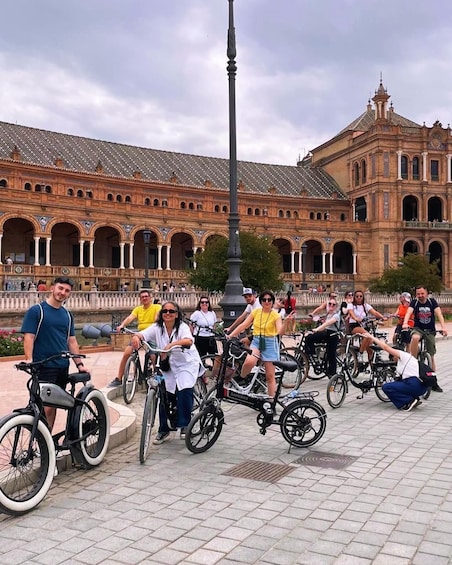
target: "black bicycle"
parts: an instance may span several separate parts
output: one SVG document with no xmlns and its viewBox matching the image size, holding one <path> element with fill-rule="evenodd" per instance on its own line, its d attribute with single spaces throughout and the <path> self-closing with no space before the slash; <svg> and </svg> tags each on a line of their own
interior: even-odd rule
<svg viewBox="0 0 452 565">
<path fill-rule="evenodd" d="M 133 349 L 131 354 L 127 360 L 124 370 L 122 381 L 122 390 L 124 402 L 127 404 L 131 404 L 138 386 L 146 383 L 148 375 L 152 370 L 152 362 L 150 350 L 145 352 L 143 359 L 140 356 L 140 350 L 144 348 L 142 346 L 137 349 Z M 122 333 L 134 334 L 136 332 L 124 327 Z"/>
<path fill-rule="evenodd" d="M 147 392 L 143 412 L 140 438 L 139 453 L 140 463 L 144 464 L 149 454 L 151 443 L 159 402 L 163 403 L 168 422 L 168 427 L 171 431 L 176 429 L 177 415 L 177 408 L 176 404 L 170 401 L 166 392 L 165 380 L 160 367 L 160 354 L 164 353 L 170 357 L 172 352 L 176 350 L 183 351 L 188 348 L 180 346 L 174 346 L 168 350 L 158 349 L 155 344 L 142 341 L 141 345 L 145 350 L 147 355 L 152 356 L 154 362 L 149 365 L 146 378 L 147 386 Z M 193 391 L 193 412 L 199 409 L 207 392 L 204 379 L 201 376 L 197 378 Z"/>
<path fill-rule="evenodd" d="M 356 397 L 361 400 L 368 391 L 374 390 L 377 397 L 384 402 L 389 402 L 389 399 L 383 391 L 382 386 L 387 382 L 391 382 L 397 379 L 396 366 L 397 363 L 392 359 L 388 358 L 383 358 L 381 349 L 377 346 L 373 345 L 374 356 L 370 362 L 366 363 L 358 363 L 358 370 L 353 370 L 350 364 L 344 363 L 339 366 L 339 372 L 330 378 L 328 382 L 326 394 L 329 405 L 333 408 L 338 408 L 342 405 L 349 390 L 349 384 L 362 392 Z M 347 336 L 347 339 L 351 342 L 356 339 L 360 339 L 362 334 L 356 334 L 353 336 Z"/>
<path fill-rule="evenodd" d="M 18 516 L 36 507 L 46 495 L 54 478 L 56 463 L 56 452 L 69 450 L 74 464 L 86 469 L 99 465 L 102 461 L 107 451 L 109 440 L 109 412 L 104 395 L 91 384 L 88 372 L 69 374 L 68 379 L 70 387 L 69 393 L 53 383 L 40 383 L 38 379 L 40 365 L 55 359 L 61 358 L 86 357 L 83 355 L 64 352 L 41 361 L 28 363 L 24 362 L 15 365 L 17 369 L 28 373 L 30 377 L 27 383 L 29 394 L 29 404 L 24 408 L 17 409 L 0 420 L 0 511 Z M 66 409 L 68 413 L 64 431 L 52 435 L 44 413 L 44 406 Z M 80 383 L 84 385 L 75 396 L 75 386 Z"/>
<path fill-rule="evenodd" d="M 224 342 L 216 386 L 208 392 L 199 410 L 192 419 L 186 431 L 185 445 L 192 453 L 201 453 L 212 447 L 219 437 L 223 428 L 224 414 L 221 405 L 222 401 L 245 405 L 258 412 L 257 423 L 261 434 L 265 435 L 268 427 L 274 424 L 278 425 L 284 438 L 292 447 L 308 447 L 320 440 L 326 430 L 326 413 L 322 406 L 313 399 L 319 392 L 302 392 L 295 390 L 284 396 L 280 396 L 285 371 L 295 371 L 298 365 L 296 361 L 274 361 L 275 366 L 282 371 L 276 374 L 277 386 L 275 397 L 270 397 L 266 394 L 258 394 L 237 389 L 231 382 L 231 377 L 228 372 L 230 353 L 231 348 L 246 349 L 238 339 L 231 339 Z M 278 417 L 276 413 L 277 405 L 282 409 Z"/>
</svg>

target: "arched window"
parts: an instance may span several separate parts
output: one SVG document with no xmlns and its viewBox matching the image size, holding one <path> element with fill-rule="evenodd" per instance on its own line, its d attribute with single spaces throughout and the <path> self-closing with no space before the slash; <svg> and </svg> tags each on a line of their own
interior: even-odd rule
<svg viewBox="0 0 452 565">
<path fill-rule="evenodd" d="M 222 208 L 222 212 L 224 213 L 228 213 L 228 208 L 227 206 L 223 206 Z"/>
<path fill-rule="evenodd" d="M 214 210 L 215 212 L 219 212 L 220 211 L 220 207 L 219 205 L 215 205 Z"/>
<path fill-rule="evenodd" d="M 310 220 L 314 220 L 315 219 L 315 215 L 314 212 L 310 212 L 309 217 Z"/>
<path fill-rule="evenodd" d="M 150 206 L 150 198 L 145 198 L 144 201 L 144 205 L 146 206 Z"/>
<path fill-rule="evenodd" d="M 401 176 L 404 180 L 408 179 L 408 160 L 407 156 L 403 155 L 402 154 L 401 161 Z"/>
<path fill-rule="evenodd" d="M 159 205 L 159 201 L 158 199 L 154 199 L 153 204 L 154 207 L 158 207 Z"/>
<path fill-rule="evenodd" d="M 25 182 L 24 188 L 25 190 L 30 191 L 32 190 L 32 187 L 30 183 L 28 181 L 26 184 Z"/>
<path fill-rule="evenodd" d="M 317 221 L 318 220 L 321 220 L 322 219 L 322 215 L 319 211 L 316 216 Z"/>
<path fill-rule="evenodd" d="M 116 197 L 116 202 L 121 203 L 122 201 L 122 196 L 118 194 Z"/>
<path fill-rule="evenodd" d="M 6 179 L 0 179 L 0 187 L 5 188 L 7 187 L 7 183 Z"/>
<path fill-rule="evenodd" d="M 252 215 L 252 208 L 248 208 L 247 211 L 247 215 Z"/>
<path fill-rule="evenodd" d="M 183 200 L 180 204 L 180 208 L 182 209 L 186 209 L 186 202 L 184 201 Z"/>
<path fill-rule="evenodd" d="M 130 203 L 132 202 L 131 197 L 130 195 L 126 195 L 125 200 L 126 203 Z"/>
<path fill-rule="evenodd" d="M 420 161 L 419 157 L 414 157 L 412 163 L 412 176 L 413 180 L 419 180 L 420 178 Z"/>
<path fill-rule="evenodd" d="M 162 207 L 168 207 L 168 202 L 165 198 L 163 201 L 162 199 Z"/>
<path fill-rule="evenodd" d="M 74 196 L 74 192 L 73 188 L 68 188 L 67 191 L 67 195 L 70 196 Z"/>
<path fill-rule="evenodd" d="M 194 210 L 195 206 L 194 208 L 194 203 L 192 202 L 189 203 L 189 208 L 190 210 Z"/>
<path fill-rule="evenodd" d="M 284 217 L 284 213 L 283 210 L 279 210 L 278 213 L 278 217 L 282 218 Z"/>
<path fill-rule="evenodd" d="M 45 192 L 50 194 L 51 192 L 52 194 L 52 187 L 50 185 L 46 185 L 45 188 Z"/>
<path fill-rule="evenodd" d="M 202 210 L 203 208 L 202 203 L 198 203 L 196 207 L 198 211 L 199 210 Z"/>
<path fill-rule="evenodd" d="M 357 163 L 355 163 L 354 168 L 354 186 L 359 186 L 360 182 L 360 177 L 359 164 Z"/>
<path fill-rule="evenodd" d="M 42 187 L 41 186 L 40 184 L 36 184 L 35 187 L 35 192 L 41 192 Z"/>
<path fill-rule="evenodd" d="M 82 198 L 84 195 L 83 191 L 82 190 L 78 190 L 77 192 L 77 196 L 78 198 Z"/>
<path fill-rule="evenodd" d="M 260 214 L 260 209 L 256 208 L 254 211 L 254 215 L 257 216 L 261 215 Z"/>
<path fill-rule="evenodd" d="M 94 198 L 93 197 L 93 192 L 91 191 L 87 191 L 86 193 L 86 197 L 90 199 Z"/>
<path fill-rule="evenodd" d="M 288 210 L 286 212 L 286 218 L 291 218 L 291 212 L 292 211 Z"/>
<path fill-rule="evenodd" d="M 346 215 L 343 213 L 341 213 L 340 216 L 340 221 L 345 221 L 346 219 Z"/>
<path fill-rule="evenodd" d="M 110 192 L 108 195 L 107 193 L 107 200 L 109 201 L 113 201 L 113 196 Z"/>
<path fill-rule="evenodd" d="M 363 184 L 367 182 L 367 165 L 365 160 L 362 160 L 361 163 L 362 182 Z"/>
</svg>

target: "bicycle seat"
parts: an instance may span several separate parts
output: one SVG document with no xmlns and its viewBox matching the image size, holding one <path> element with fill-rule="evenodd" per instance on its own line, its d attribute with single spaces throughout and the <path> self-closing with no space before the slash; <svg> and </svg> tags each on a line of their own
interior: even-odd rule
<svg viewBox="0 0 452 565">
<path fill-rule="evenodd" d="M 82 372 L 72 373 L 68 375 L 68 382 L 72 384 L 82 383 L 86 384 L 85 383 L 91 380 L 91 376 L 90 373 L 85 371 L 86 372 Z"/>
<path fill-rule="evenodd" d="M 294 371 L 297 369 L 298 365 L 296 361 L 288 360 L 280 360 L 278 361 L 272 361 L 272 362 L 274 366 L 282 369 L 285 371 Z"/>
</svg>

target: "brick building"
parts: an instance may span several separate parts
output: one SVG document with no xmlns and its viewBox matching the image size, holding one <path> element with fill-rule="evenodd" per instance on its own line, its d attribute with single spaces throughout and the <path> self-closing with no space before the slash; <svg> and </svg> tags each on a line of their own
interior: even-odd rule
<svg viewBox="0 0 452 565">
<path fill-rule="evenodd" d="M 14 289 L 40 279 L 49 283 L 53 277 L 62 274 L 73 277 L 82 291 L 96 284 L 100 290 L 117 290 L 127 283 L 130 289 L 140 286 L 145 275 L 145 250 L 149 249 L 148 274 L 152 285 L 172 282 L 177 286 L 187 281 L 187 269 L 196 268 L 196 254 L 204 249 L 210 237 L 228 234 L 229 193 L 228 160 L 167 152 L 90 139 L 0 122 L 0 274 L 4 288 Z M 280 252 L 284 280 L 296 288 L 320 286 L 339 289 L 367 285 L 369 278 L 380 274 L 385 266 L 396 264 L 399 257 L 408 252 L 422 253 L 439 263 L 445 286 L 452 287 L 449 253 L 452 229 L 451 217 L 452 157 L 451 130 L 436 122 L 432 127 L 422 126 L 396 113 L 381 82 L 365 112 L 330 140 L 318 147 L 294 167 L 238 162 L 238 199 L 241 229 L 269 235 Z M 149 244 L 144 244 L 144 232 L 150 230 Z M 8 256 L 14 260 L 12 265 L 5 263 Z"/>
</svg>

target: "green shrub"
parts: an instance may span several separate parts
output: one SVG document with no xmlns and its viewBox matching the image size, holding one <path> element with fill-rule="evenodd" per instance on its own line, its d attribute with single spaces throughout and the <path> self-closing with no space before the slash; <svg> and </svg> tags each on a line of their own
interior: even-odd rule
<svg viewBox="0 0 452 565">
<path fill-rule="evenodd" d="M 0 357 L 15 356 L 24 354 L 23 340 L 23 336 L 14 330 L 0 330 Z"/>
</svg>

